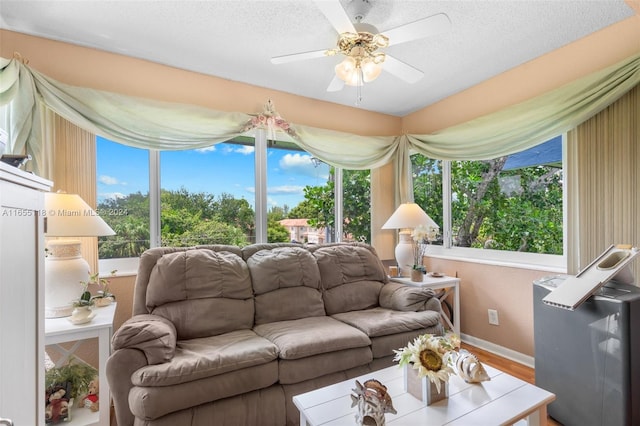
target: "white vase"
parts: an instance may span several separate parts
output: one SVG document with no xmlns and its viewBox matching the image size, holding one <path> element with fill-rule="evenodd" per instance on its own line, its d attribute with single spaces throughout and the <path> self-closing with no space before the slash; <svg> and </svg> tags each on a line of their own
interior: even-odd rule
<svg viewBox="0 0 640 426">
<path fill-rule="evenodd" d="M 74 308 L 71 314 L 70 321 L 75 324 L 81 324 L 86 323 L 92 320 L 94 316 L 92 309 L 88 306 L 82 306 Z"/>
<path fill-rule="evenodd" d="M 404 365 L 404 390 L 419 400 L 423 401 L 424 405 L 430 405 L 447 398 L 449 393 L 448 382 L 440 382 L 440 391 L 437 390 L 436 384 L 427 378 L 418 376 L 418 370 L 414 369 L 408 365 Z"/>
</svg>

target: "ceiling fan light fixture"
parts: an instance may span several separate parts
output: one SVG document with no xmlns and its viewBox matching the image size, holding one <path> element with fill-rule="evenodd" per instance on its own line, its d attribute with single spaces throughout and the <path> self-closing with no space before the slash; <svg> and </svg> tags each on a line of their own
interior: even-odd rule
<svg viewBox="0 0 640 426">
<path fill-rule="evenodd" d="M 380 64 L 371 59 L 368 59 L 361 62 L 360 66 L 362 70 L 362 78 L 364 82 L 370 82 L 374 80 L 381 74 L 382 70 L 381 62 Z"/>
<path fill-rule="evenodd" d="M 348 84 L 348 82 L 356 72 L 358 65 L 356 59 L 350 56 L 346 56 L 344 60 L 335 67 L 335 72 L 337 77 L 344 81 Z"/>
</svg>

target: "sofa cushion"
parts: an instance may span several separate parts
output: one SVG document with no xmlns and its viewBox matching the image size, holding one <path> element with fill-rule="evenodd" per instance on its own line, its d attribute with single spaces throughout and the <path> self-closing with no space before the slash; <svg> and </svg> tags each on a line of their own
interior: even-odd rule
<svg viewBox="0 0 640 426">
<path fill-rule="evenodd" d="M 168 386 L 133 386 L 129 392 L 128 400 L 131 411 L 137 418 L 135 424 L 157 424 L 154 422 L 146 423 L 142 420 L 154 420 L 164 415 L 237 395 L 243 396 L 249 392 L 266 388 L 277 382 L 278 376 L 278 364 L 276 360 L 269 363 L 258 365 L 209 377 L 194 381 Z M 214 423 L 196 423 L 200 424 L 216 424 Z M 231 420 L 228 424 L 235 424 Z M 173 423 L 159 423 L 163 424 L 175 424 Z"/>
<path fill-rule="evenodd" d="M 320 281 L 319 272 L 314 258 L 306 249 L 296 246 L 276 246 L 271 249 L 265 249 L 257 251 L 246 260 L 251 276 L 255 298 L 255 324 L 262 324 L 296 319 L 313 316 L 325 316 L 324 306 L 319 285 Z"/>
<path fill-rule="evenodd" d="M 143 315 L 134 316 L 123 323 L 113 336 L 111 341 L 112 351 L 127 348 L 140 350 L 145 355 L 148 364 L 157 364 L 169 361 L 173 358 L 176 348 L 177 333 L 173 324 L 165 318 L 154 315 Z"/>
<path fill-rule="evenodd" d="M 413 286 L 395 282 L 389 282 L 383 286 L 380 294 L 379 301 L 380 307 L 401 311 L 414 311 L 431 310 L 440 311 L 441 307 L 438 299 L 436 299 L 434 290 L 430 288 Z"/>
<path fill-rule="evenodd" d="M 366 309 L 378 306 L 380 291 L 383 285 L 388 279 L 383 266 L 372 247 L 361 244 L 337 244 L 310 249 L 317 260 L 318 267 L 320 271 L 325 309 L 328 315 L 344 312 Z"/>
<path fill-rule="evenodd" d="M 175 354 L 171 362 L 143 367 L 135 372 L 132 376 L 132 384 L 139 386 L 168 386 L 192 381 L 271 362 L 278 358 L 278 348 L 268 340 L 256 335 L 252 330 L 239 330 L 220 335 L 204 338 L 198 338 L 178 342 Z"/>
<path fill-rule="evenodd" d="M 371 341 L 363 332 L 340 321 L 329 317 L 312 317 L 289 321 L 283 321 L 258 325 L 253 328 L 256 333 L 272 342 L 278 347 L 280 359 L 297 359 L 319 354 L 347 349 L 370 346 Z"/>
<path fill-rule="evenodd" d="M 279 383 L 286 384 L 298 383 L 307 380 L 365 365 L 373 360 L 371 347 L 361 347 L 329 352 L 298 359 L 279 359 Z"/>
<path fill-rule="evenodd" d="M 379 307 L 366 310 L 348 312 L 332 315 L 332 317 L 360 330 L 370 337 L 374 337 L 406 332 L 416 330 L 424 329 L 438 324 L 440 320 L 440 316 L 439 312 L 433 311 L 407 312 L 397 311 Z"/>
<path fill-rule="evenodd" d="M 146 294 L 146 305 L 151 313 L 167 318 L 175 325 L 179 340 L 215 335 L 241 329 L 249 329 L 253 326 L 254 306 L 251 279 L 247 266 L 241 257 L 234 253 L 222 251 L 218 252 L 206 249 L 191 249 L 163 255 L 158 259 L 151 272 Z"/>
</svg>

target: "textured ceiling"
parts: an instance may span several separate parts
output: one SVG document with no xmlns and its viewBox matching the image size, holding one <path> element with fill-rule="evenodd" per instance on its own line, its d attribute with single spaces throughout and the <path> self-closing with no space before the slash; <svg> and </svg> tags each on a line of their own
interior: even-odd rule
<svg viewBox="0 0 640 426">
<path fill-rule="evenodd" d="M 324 57 L 274 66 L 269 60 L 273 56 L 335 47 L 337 33 L 312 0 L 213 1 L 108 1 L 0 0 L 0 27 L 10 30 L 122 54 L 176 67 L 330 102 L 354 106 L 356 95 L 353 86 L 337 92 L 325 91 L 334 76 L 333 69 L 340 57 Z M 387 72 L 363 87 L 363 100 L 359 108 L 401 116 L 417 110 L 633 15 L 634 11 L 622 0 L 512 0 L 472 1 L 370 0 L 371 8 L 363 21 L 374 25 L 382 32 L 438 13 L 446 13 L 452 22 L 450 30 L 443 34 L 387 47 L 386 52 L 424 72 L 424 78 L 410 85 Z M 350 16 L 356 0 L 340 0 Z"/>
</svg>

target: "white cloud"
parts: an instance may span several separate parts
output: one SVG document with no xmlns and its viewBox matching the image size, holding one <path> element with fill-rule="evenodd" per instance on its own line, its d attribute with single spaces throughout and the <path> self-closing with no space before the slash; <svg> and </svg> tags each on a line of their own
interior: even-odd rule
<svg viewBox="0 0 640 426">
<path fill-rule="evenodd" d="M 208 147 L 202 148 L 200 148 L 196 149 L 197 152 L 202 153 L 206 153 L 216 151 L 216 149 L 215 145 L 213 145 Z"/>
<path fill-rule="evenodd" d="M 253 151 L 255 150 L 253 146 L 242 146 L 242 147 L 234 149 L 234 152 L 239 153 L 245 155 L 249 155 L 255 152 Z"/>
<path fill-rule="evenodd" d="M 244 145 L 240 146 L 234 145 L 232 146 L 225 146 L 224 149 L 224 153 L 238 153 L 244 155 L 248 155 L 252 154 L 255 150 L 253 146 L 248 146 Z"/>
<path fill-rule="evenodd" d="M 107 193 L 100 193 L 98 194 L 98 198 L 103 199 L 112 199 L 125 198 L 126 196 L 125 194 L 118 192 L 111 192 Z"/>
<path fill-rule="evenodd" d="M 267 194 L 278 195 L 303 194 L 304 186 L 288 185 L 283 185 L 281 186 L 267 187 Z M 245 187 L 245 190 L 250 193 L 255 193 L 255 187 Z"/>
<path fill-rule="evenodd" d="M 108 185 L 126 185 L 126 182 L 119 181 L 117 178 L 110 176 L 106 175 L 102 175 L 98 177 L 98 181 L 103 184 Z"/>
<path fill-rule="evenodd" d="M 282 171 L 286 173 L 297 174 L 313 177 L 318 177 L 323 179 L 327 179 L 329 174 L 329 166 L 323 162 L 316 167 L 311 160 L 311 155 L 295 153 L 296 154 L 287 154 L 283 156 L 279 162 L 279 166 Z"/>
<path fill-rule="evenodd" d="M 267 194 L 302 194 L 304 187 L 295 185 L 281 185 L 283 186 L 267 187 Z"/>
</svg>

